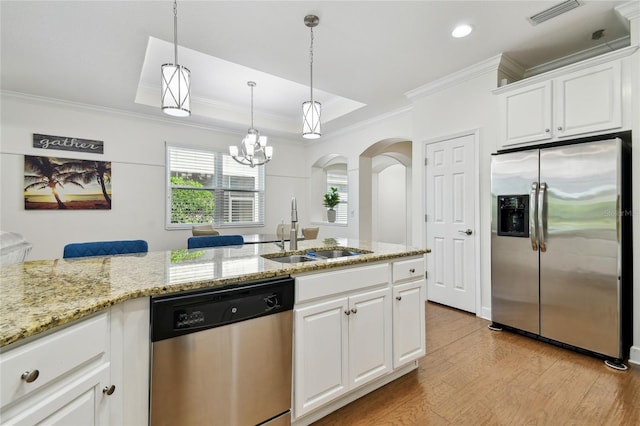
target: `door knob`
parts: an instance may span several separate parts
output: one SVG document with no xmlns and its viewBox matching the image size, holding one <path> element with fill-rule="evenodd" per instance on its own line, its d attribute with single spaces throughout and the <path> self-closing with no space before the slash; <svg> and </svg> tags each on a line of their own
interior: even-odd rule
<svg viewBox="0 0 640 426">
<path fill-rule="evenodd" d="M 470 235 L 474 232 L 470 229 L 465 229 L 467 230 L 460 230 L 457 232 L 462 233 L 463 233 L 467 235 Z"/>
</svg>

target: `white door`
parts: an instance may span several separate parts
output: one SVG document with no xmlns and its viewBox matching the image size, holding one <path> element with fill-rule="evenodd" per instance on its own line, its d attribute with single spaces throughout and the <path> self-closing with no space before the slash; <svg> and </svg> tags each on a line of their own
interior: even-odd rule
<svg viewBox="0 0 640 426">
<path fill-rule="evenodd" d="M 295 416 L 300 416 L 337 397 L 348 389 L 348 317 L 345 313 L 350 312 L 347 297 L 343 297 L 294 310 L 294 320 L 295 346 L 294 350 L 295 402 Z"/>
<path fill-rule="evenodd" d="M 350 382 L 352 387 L 359 386 L 385 374 L 392 370 L 392 328 L 391 290 L 387 288 L 349 296 L 350 313 L 349 318 L 349 360 Z"/>
<path fill-rule="evenodd" d="M 424 280 L 420 280 L 393 286 L 393 367 L 397 368 L 407 363 L 424 355 L 426 350 L 425 329 L 425 325 Z"/>
<path fill-rule="evenodd" d="M 475 133 L 432 143 L 426 145 L 426 180 L 425 185 L 426 197 L 427 245 L 432 251 L 427 257 L 427 299 L 439 303 L 474 313 L 476 312 L 475 219 L 475 208 L 477 195 L 475 169 Z"/>
</svg>

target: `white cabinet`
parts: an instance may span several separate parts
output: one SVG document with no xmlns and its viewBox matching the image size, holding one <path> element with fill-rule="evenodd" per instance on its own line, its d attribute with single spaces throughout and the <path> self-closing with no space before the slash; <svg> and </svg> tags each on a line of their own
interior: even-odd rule
<svg viewBox="0 0 640 426">
<path fill-rule="evenodd" d="M 622 128 L 622 81 L 621 60 L 615 60 L 587 67 L 588 62 L 577 71 L 561 73 L 557 72 L 547 78 L 539 76 L 529 83 L 525 80 L 514 84 L 512 88 L 507 87 L 498 89 L 499 99 L 499 114 L 501 118 L 501 148 L 507 148 L 532 142 L 557 141 L 576 136 L 593 134 Z"/>
<path fill-rule="evenodd" d="M 294 347 L 294 388 L 295 414 L 299 416 L 339 396 L 345 392 L 348 386 L 348 317 L 344 314 L 348 309 L 348 299 L 345 297 L 315 304 L 295 310 L 294 317 L 295 342 Z"/>
<path fill-rule="evenodd" d="M 109 356 L 109 317 L 107 313 L 103 313 L 29 342 L 7 350 L 0 354 L 1 394 L 0 423 L 5 424 L 17 424 L 24 425 L 44 423 L 65 425 L 70 424 L 95 425 L 110 423 L 110 393 L 112 395 Z"/>
<path fill-rule="evenodd" d="M 392 370 L 392 334 L 391 290 L 388 285 L 388 263 L 296 278 L 296 297 L 300 303 L 294 309 L 294 415 L 298 417 L 337 398 L 347 392 L 386 374 Z M 341 288 L 340 295 L 334 295 L 335 288 Z M 310 297 L 313 301 L 307 301 L 304 297 Z"/>
<path fill-rule="evenodd" d="M 348 353 L 349 365 L 349 382 L 350 388 L 357 387 L 389 372 L 392 368 L 392 338 L 391 291 L 387 288 L 353 295 L 349 297 L 349 349 Z"/>
<path fill-rule="evenodd" d="M 425 355 L 426 351 L 425 316 L 426 288 L 426 281 L 424 273 L 424 258 L 394 262 L 392 272 L 393 284 L 393 367 L 397 368 Z"/>
</svg>

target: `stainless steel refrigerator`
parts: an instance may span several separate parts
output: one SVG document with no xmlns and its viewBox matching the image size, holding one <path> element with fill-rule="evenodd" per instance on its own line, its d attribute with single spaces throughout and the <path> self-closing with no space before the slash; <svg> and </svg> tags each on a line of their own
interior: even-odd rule
<svg viewBox="0 0 640 426">
<path fill-rule="evenodd" d="M 492 322 L 494 327 L 506 326 L 545 340 L 587 351 L 618 363 L 622 362 L 628 351 L 627 339 L 631 332 L 631 270 L 630 143 L 619 138 L 493 154 L 491 168 L 492 206 Z"/>
</svg>

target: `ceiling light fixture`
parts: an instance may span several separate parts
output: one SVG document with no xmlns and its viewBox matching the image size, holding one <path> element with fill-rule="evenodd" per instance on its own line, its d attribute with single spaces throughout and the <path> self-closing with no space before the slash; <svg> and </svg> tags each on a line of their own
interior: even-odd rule
<svg viewBox="0 0 640 426">
<path fill-rule="evenodd" d="M 162 85 L 161 100 L 161 107 L 163 112 L 170 115 L 180 117 L 190 116 L 190 70 L 178 64 L 177 20 L 177 2 L 174 0 L 173 8 L 174 12 L 174 64 L 167 63 L 161 66 Z"/>
<path fill-rule="evenodd" d="M 461 24 L 463 25 L 459 25 L 452 31 L 451 35 L 455 38 L 462 38 L 467 36 L 473 31 L 473 27 L 471 25 L 465 24 Z"/>
<path fill-rule="evenodd" d="M 321 104 L 313 99 L 313 43 L 314 39 L 313 32 L 313 28 L 319 24 L 319 18 L 314 15 L 307 15 L 304 19 L 305 25 L 310 28 L 311 39 L 310 50 L 310 101 L 307 101 L 302 104 L 303 116 L 303 126 L 302 137 L 309 139 L 318 139 L 321 135 L 321 124 L 320 120 L 321 110 Z"/>
<path fill-rule="evenodd" d="M 267 163 L 272 159 L 273 151 L 273 146 L 267 146 L 267 136 L 261 136 L 258 130 L 253 127 L 253 88 L 257 85 L 252 80 L 246 83 L 251 89 L 251 122 L 250 127 L 239 148 L 235 145 L 229 146 L 229 152 L 233 159 L 239 163 L 245 165 L 252 167 L 259 166 Z"/>
</svg>

